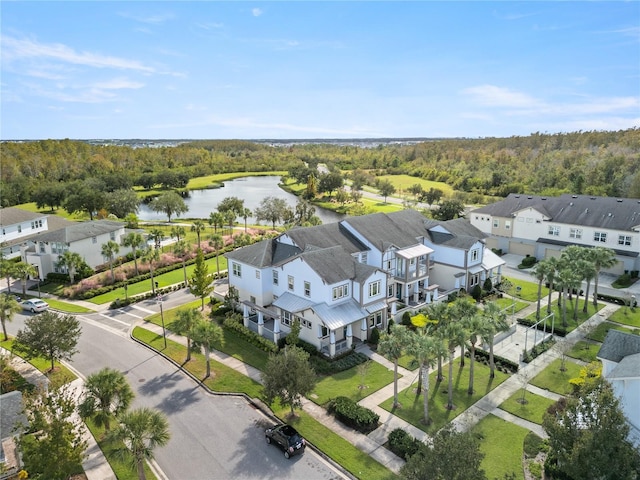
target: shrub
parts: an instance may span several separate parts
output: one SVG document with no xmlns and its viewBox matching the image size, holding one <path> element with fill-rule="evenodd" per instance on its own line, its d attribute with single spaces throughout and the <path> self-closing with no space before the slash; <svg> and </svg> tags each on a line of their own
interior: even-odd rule
<svg viewBox="0 0 640 480">
<path fill-rule="evenodd" d="M 486 292 L 490 292 L 493 288 L 493 286 L 491 278 L 487 277 L 483 284 L 483 288 Z"/>
<path fill-rule="evenodd" d="M 376 328 L 374 328 L 371 332 L 370 338 L 369 339 L 369 343 L 373 345 L 377 345 L 379 341 L 380 333 L 378 329 Z"/>
<path fill-rule="evenodd" d="M 229 317 L 223 321 L 223 327 L 234 331 L 242 335 L 247 342 L 269 353 L 276 353 L 278 349 L 277 345 L 271 341 L 263 337 L 247 328 L 233 317 Z"/>
<path fill-rule="evenodd" d="M 530 431 L 525 437 L 523 444 L 524 455 L 529 458 L 534 458 L 541 452 L 545 450 L 545 444 L 544 440 L 534 433 Z"/>
<path fill-rule="evenodd" d="M 518 371 L 519 367 L 518 363 L 512 361 L 504 357 L 494 355 L 494 362 L 497 367 L 501 367 L 509 373 L 515 373 Z M 476 348 L 475 352 L 475 356 L 476 360 L 484 364 L 489 365 L 489 352 L 479 348 Z"/>
<path fill-rule="evenodd" d="M 410 312 L 406 311 L 405 311 L 402 316 L 402 325 L 404 325 L 408 327 L 412 327 L 413 326 L 411 322 L 411 316 Z"/>
<path fill-rule="evenodd" d="M 419 450 L 423 444 L 405 431 L 400 428 L 397 428 L 390 433 L 388 439 L 388 449 L 400 457 L 407 460 Z"/>
<path fill-rule="evenodd" d="M 337 419 L 341 421 L 346 425 L 351 427 L 364 434 L 370 433 L 378 427 L 379 415 L 367 408 L 361 406 L 352 400 L 344 396 L 340 396 L 330 401 L 328 407 L 328 411 L 336 416 Z"/>
<path fill-rule="evenodd" d="M 477 284 L 472 288 L 471 295 L 474 299 L 474 300 L 479 301 L 482 295 L 482 290 L 479 284 Z"/>
<path fill-rule="evenodd" d="M 501 256 L 503 255 L 503 251 L 502 249 L 492 248 L 491 251 L 495 254 L 499 256 Z"/>
</svg>

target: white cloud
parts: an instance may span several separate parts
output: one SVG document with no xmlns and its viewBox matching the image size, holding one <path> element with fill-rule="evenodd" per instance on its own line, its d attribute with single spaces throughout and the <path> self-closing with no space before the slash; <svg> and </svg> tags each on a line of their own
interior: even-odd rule
<svg viewBox="0 0 640 480">
<path fill-rule="evenodd" d="M 471 97 L 472 101 L 478 104 L 497 107 L 508 107 L 519 108 L 536 106 L 539 102 L 534 98 L 526 94 L 518 92 L 505 88 L 492 85 L 480 85 L 462 90 L 462 93 Z"/>
<path fill-rule="evenodd" d="M 113 90 L 116 89 L 137 89 L 141 88 L 145 86 L 144 84 L 139 82 L 131 81 L 125 78 L 115 78 L 111 80 L 106 82 L 99 82 L 94 84 L 93 87 L 99 89 Z"/>
<path fill-rule="evenodd" d="M 262 15 L 265 12 L 259 8 L 253 8 L 251 11 L 251 12 L 254 17 L 258 17 Z"/>
<path fill-rule="evenodd" d="M 165 23 L 166 21 L 174 18 L 174 15 L 169 13 L 163 14 L 158 14 L 146 16 L 140 16 L 136 15 L 126 12 L 121 12 L 117 14 L 124 18 L 130 19 L 138 22 L 147 24 L 158 25 Z"/>
</svg>

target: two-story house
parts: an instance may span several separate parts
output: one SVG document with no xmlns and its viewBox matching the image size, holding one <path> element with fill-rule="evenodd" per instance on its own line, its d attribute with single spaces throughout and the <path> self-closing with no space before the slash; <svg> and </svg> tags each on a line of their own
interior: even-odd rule
<svg viewBox="0 0 640 480">
<path fill-rule="evenodd" d="M 45 232 L 48 230 L 48 216 L 40 213 L 32 212 L 15 207 L 0 208 L 0 245 L 2 245 L 2 253 L 4 258 L 14 258 L 20 256 L 20 246 L 26 242 L 36 233 Z"/>
<path fill-rule="evenodd" d="M 49 272 L 67 273 L 66 268 L 57 266 L 59 256 L 66 251 L 77 252 L 92 269 L 109 261 L 102 254 L 102 245 L 111 240 L 116 242 L 120 246 L 119 256 L 126 255 L 131 249 L 122 245 L 122 241 L 126 231 L 124 223 L 107 220 L 97 220 L 84 222 L 74 223 L 56 230 L 43 232 L 33 236 L 30 240 L 30 244 L 23 247 L 22 255 L 23 261 L 38 267 L 40 278 L 44 279 Z"/>
<path fill-rule="evenodd" d="M 616 252 L 617 264 L 606 272 L 619 275 L 627 271 L 640 270 L 640 200 L 567 194 L 556 197 L 535 196 L 510 194 L 506 199 L 472 211 L 469 216 L 471 224 L 490 236 L 486 241 L 488 247 L 500 249 L 506 253 L 534 256 L 539 259 L 560 255 L 561 250 L 568 245 L 576 245 L 588 247 L 600 246 L 610 248 Z"/>
<path fill-rule="evenodd" d="M 385 214 L 381 213 L 347 218 L 339 222 L 312 227 L 293 229 L 276 237 L 225 254 L 229 263 L 229 285 L 237 290 L 246 326 L 275 341 L 288 332 L 292 320 L 299 319 L 302 327 L 300 337 L 331 356 L 351 347 L 354 341 L 366 341 L 373 330 L 386 328 L 388 317 L 395 314 L 398 306 L 419 306 L 439 299 L 439 285 L 430 283 L 430 275 L 438 268 L 443 268 L 442 281 L 452 289 L 469 288 L 491 276 L 497 283 L 503 261 L 483 247 L 481 232 L 463 221 L 439 222 L 427 219 L 414 209 Z M 440 258 L 438 264 L 432 257 Z"/>
</svg>

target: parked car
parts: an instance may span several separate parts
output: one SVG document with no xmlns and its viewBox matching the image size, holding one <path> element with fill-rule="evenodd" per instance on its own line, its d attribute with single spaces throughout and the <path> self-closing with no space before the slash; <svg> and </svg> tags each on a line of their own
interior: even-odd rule
<svg viewBox="0 0 640 480">
<path fill-rule="evenodd" d="M 285 458 L 289 458 L 294 455 L 303 453 L 306 447 L 306 442 L 293 426 L 285 424 L 281 424 L 265 429 L 265 435 L 266 443 L 270 444 L 273 443 L 277 444 L 284 452 Z"/>
<path fill-rule="evenodd" d="M 22 302 L 21 303 L 23 310 L 27 310 L 33 313 L 37 313 L 45 311 L 49 308 L 49 304 L 42 300 L 38 299 L 30 299 Z"/>
</svg>

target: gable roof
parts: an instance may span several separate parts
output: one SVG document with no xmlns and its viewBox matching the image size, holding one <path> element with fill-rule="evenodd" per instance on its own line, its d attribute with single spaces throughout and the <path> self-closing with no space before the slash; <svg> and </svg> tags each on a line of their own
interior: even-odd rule
<svg viewBox="0 0 640 480">
<path fill-rule="evenodd" d="M 0 395 L 0 403 L 2 407 L 0 410 L 0 430 L 2 439 L 4 439 L 20 432 L 15 430 L 15 428 L 20 426 L 27 427 L 28 425 L 27 419 L 23 412 L 24 408 L 22 398 L 22 393 L 17 390 Z"/>
<path fill-rule="evenodd" d="M 367 278 L 375 272 L 377 268 L 358 262 L 339 246 L 329 248 L 308 250 L 301 254 L 301 258 L 317 273 L 324 282 L 330 285 L 347 280 L 351 280 L 361 283 Z"/>
<path fill-rule="evenodd" d="M 225 257 L 259 268 L 264 268 L 270 266 L 276 266 L 301 253 L 300 248 L 287 244 L 279 242 L 275 239 L 268 239 L 225 253 Z"/>
<path fill-rule="evenodd" d="M 339 245 L 346 251 L 351 254 L 367 250 L 368 248 L 352 234 L 339 222 L 333 222 L 312 227 L 297 227 L 288 231 L 283 235 L 289 237 L 300 249 L 304 250 L 311 246 L 322 248 L 333 247 Z"/>
<path fill-rule="evenodd" d="M 455 248 L 465 249 L 469 249 L 476 243 L 487 237 L 487 235 L 474 226 L 466 219 L 459 218 L 443 222 L 439 222 L 428 229 L 428 236 L 433 243 L 439 245 L 443 245 Z M 440 231 L 444 228 L 447 233 Z M 434 228 L 437 226 L 441 228 Z"/>
<path fill-rule="evenodd" d="M 640 377 L 640 353 L 625 356 L 611 371 L 607 376 L 607 379 L 612 380 L 636 379 Z"/>
<path fill-rule="evenodd" d="M 59 229 L 38 234 L 34 241 L 70 243 L 116 231 L 124 227 L 125 223 L 107 220 L 97 220 L 78 223 L 74 223 L 68 226 Z"/>
<path fill-rule="evenodd" d="M 37 219 L 43 218 L 48 216 L 43 214 L 29 211 L 15 207 L 7 207 L 3 208 L 0 208 L 0 227 L 6 227 Z"/>
<path fill-rule="evenodd" d="M 558 223 L 596 227 L 617 230 L 626 230 L 630 231 L 640 226 L 640 200 L 637 199 L 564 194 L 559 197 L 532 196 L 516 194 L 511 194 L 503 200 L 472 211 L 472 213 L 484 213 L 498 217 L 511 217 L 517 212 L 528 207 L 534 208 L 542 213 L 546 212 L 551 222 Z"/>
<path fill-rule="evenodd" d="M 614 362 L 619 363 L 626 357 L 640 353 L 640 336 L 638 335 L 627 333 L 617 330 L 611 329 L 607 334 L 601 347 L 597 354 L 597 358 Z"/>
</svg>

